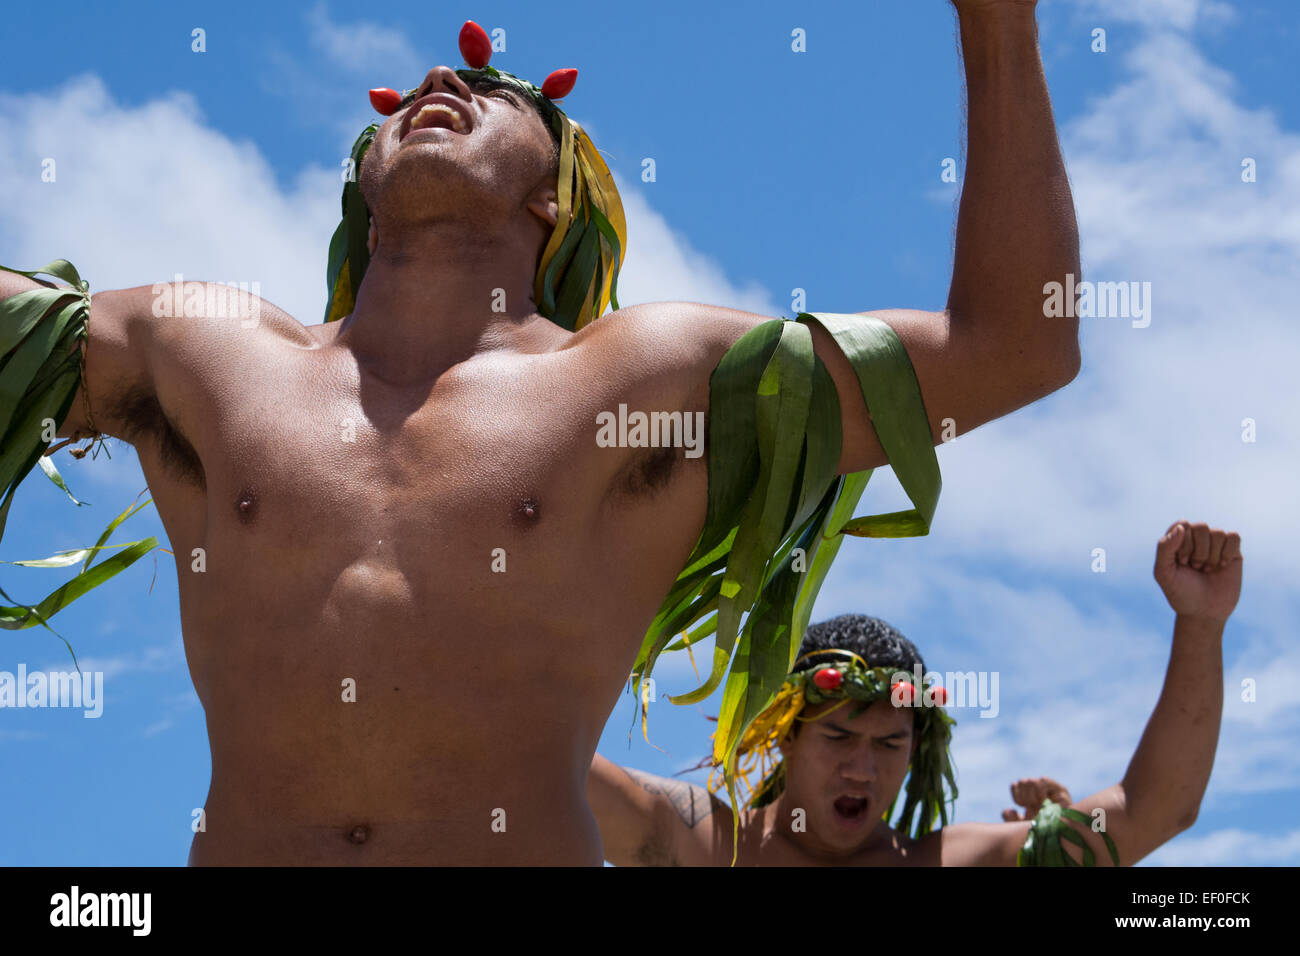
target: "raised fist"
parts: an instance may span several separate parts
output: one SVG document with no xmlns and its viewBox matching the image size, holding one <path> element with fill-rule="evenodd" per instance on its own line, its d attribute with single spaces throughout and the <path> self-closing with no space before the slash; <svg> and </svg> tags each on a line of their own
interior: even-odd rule
<svg viewBox="0 0 1300 956">
<path fill-rule="evenodd" d="M 1240 593 L 1242 574 L 1242 559 L 1239 534 L 1211 528 L 1205 523 L 1192 523 L 1181 520 L 1174 523 L 1159 541 L 1155 560 L 1154 575 L 1174 611 L 1180 615 L 1225 622 L 1235 607 Z"/>
</svg>

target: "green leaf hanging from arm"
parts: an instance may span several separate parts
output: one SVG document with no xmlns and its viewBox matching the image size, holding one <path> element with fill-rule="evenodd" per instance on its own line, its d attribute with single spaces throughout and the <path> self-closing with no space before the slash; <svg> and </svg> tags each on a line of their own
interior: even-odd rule
<svg viewBox="0 0 1300 956">
<path fill-rule="evenodd" d="M 57 260 L 34 272 L 2 268 L 32 278 L 44 273 L 70 283 L 73 288 L 49 287 L 28 290 L 0 300 L 0 494 L 0 539 L 19 483 L 37 466 L 77 505 L 83 504 L 72 495 L 54 463 L 45 456 L 49 422 L 61 428 L 82 381 L 78 341 L 85 338 L 90 306 L 89 286 L 67 260 Z M 48 558 L 5 563 L 41 568 L 57 568 L 83 561 L 80 572 L 34 605 L 21 604 L 0 591 L 12 605 L 0 608 L 0 628 L 17 629 L 40 625 L 50 629 L 46 619 L 139 559 L 158 544 L 154 537 L 110 548 L 105 543 L 115 528 L 139 507 L 117 516 L 92 548 L 67 550 Z M 96 553 L 116 549 L 119 552 L 91 566 Z"/>
<path fill-rule="evenodd" d="M 874 430 L 898 480 L 915 507 L 907 511 L 855 518 L 846 523 L 842 533 L 868 537 L 898 537 L 928 534 L 941 489 L 941 478 L 929 423 L 916 375 L 900 339 L 888 323 L 870 316 L 823 313 L 801 313 L 799 321 L 816 321 L 833 337 L 855 370 Z"/>
</svg>

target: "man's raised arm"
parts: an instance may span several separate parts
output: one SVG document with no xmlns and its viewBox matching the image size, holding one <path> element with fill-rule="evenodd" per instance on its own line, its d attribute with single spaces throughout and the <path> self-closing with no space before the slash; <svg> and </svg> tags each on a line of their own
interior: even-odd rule
<svg viewBox="0 0 1300 956">
<path fill-rule="evenodd" d="M 856 313 L 888 325 L 914 371 L 934 445 L 1018 409 L 1069 383 L 1080 370 L 1077 317 L 1045 317 L 1044 286 L 1079 274 L 1078 234 L 1069 184 L 1057 140 L 1049 95 L 1038 51 L 1034 3 L 1021 0 L 956 0 L 967 88 L 967 163 L 956 232 L 954 269 L 945 311 L 887 309 Z M 611 329 L 593 329 L 624 340 L 606 349 L 607 354 L 627 355 L 642 363 L 671 339 L 687 350 L 678 360 L 687 367 L 711 370 L 741 336 L 771 317 L 710 305 L 678 302 L 629 307 Z M 858 373 L 839 342 L 871 334 L 872 322 L 841 314 L 841 331 L 833 335 L 818 322 L 810 323 L 813 348 L 833 378 L 840 405 L 843 435 L 838 473 L 861 471 L 890 463 L 872 417 L 893 414 L 878 407 L 868 410 Z M 907 390 L 889 386 L 880 400 L 911 407 Z M 695 403 L 707 402 L 707 381 L 696 375 Z"/>
<path fill-rule="evenodd" d="M 1078 231 L 1069 183 L 1057 139 L 1049 94 L 1038 50 L 1034 3 L 1023 0 L 956 0 L 967 93 L 967 151 L 956 233 L 954 269 L 945 312 L 892 309 L 860 313 L 884 320 L 897 334 L 915 368 L 935 441 L 954 436 L 1012 412 L 1071 382 L 1080 368 L 1077 318 L 1044 316 L 1044 285 L 1079 273 Z M 847 363 L 823 337 L 816 349 L 835 379 L 845 413 L 842 471 L 882 464 L 884 458 L 866 422 L 866 411 Z"/>
<path fill-rule="evenodd" d="M 1057 139 L 1049 94 L 1038 50 L 1034 3 L 1023 0 L 957 0 L 967 92 L 967 157 L 956 235 L 954 269 L 946 310 L 960 352 L 976 356 L 1004 374 L 1020 362 L 1031 366 L 1030 382 L 1039 377 L 1045 395 L 1060 379 L 1072 379 L 1080 365 L 1076 319 L 1044 317 L 1044 284 L 1080 274 L 1078 235 L 1070 186 Z M 1007 396 L 1008 406 L 1019 396 Z"/>
<path fill-rule="evenodd" d="M 1158 545 L 1154 574 L 1176 614 L 1170 660 L 1160 697 L 1121 782 L 1072 805 L 1090 820 L 1072 827 L 1090 846 L 1098 865 L 1112 865 L 1103 833 L 1115 844 L 1121 866 L 1134 864 L 1194 823 L 1213 765 L 1222 714 L 1222 634 L 1240 593 L 1242 566 L 1239 534 L 1181 521 L 1171 526 Z M 994 825 L 961 825 L 944 828 L 942 855 L 944 865 L 1014 865 L 1030 827 L 1024 823 Z M 1060 847 L 1076 861 L 1082 860 L 1080 849 L 1063 839 Z"/>
</svg>

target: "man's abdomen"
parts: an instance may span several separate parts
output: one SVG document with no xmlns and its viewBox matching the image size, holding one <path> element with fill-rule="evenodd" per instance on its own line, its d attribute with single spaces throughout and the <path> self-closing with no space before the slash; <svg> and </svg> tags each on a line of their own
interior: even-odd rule
<svg viewBox="0 0 1300 956">
<path fill-rule="evenodd" d="M 276 820 L 273 815 L 234 810 L 221 795 L 224 788 L 240 786 L 236 781 L 220 785 L 215 781 L 206 806 L 206 830 L 195 835 L 189 858 L 189 865 L 350 866 L 547 865 L 601 865 L 602 858 L 599 834 L 584 799 L 559 799 L 548 793 L 522 794 L 500 801 L 507 806 L 489 808 L 492 798 L 473 790 L 456 799 L 442 800 L 420 819 L 394 819 L 380 809 L 357 808 L 329 822 L 303 823 L 290 819 Z"/>
</svg>

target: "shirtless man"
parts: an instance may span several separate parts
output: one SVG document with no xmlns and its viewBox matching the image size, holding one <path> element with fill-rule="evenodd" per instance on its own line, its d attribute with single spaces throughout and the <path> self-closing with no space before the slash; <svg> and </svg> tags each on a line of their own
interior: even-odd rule
<svg viewBox="0 0 1300 956">
<path fill-rule="evenodd" d="M 1021 781 L 1011 789 L 1028 812 L 1016 822 L 951 824 L 915 840 L 893 829 L 881 817 L 902 788 L 914 748 L 916 712 L 878 699 L 855 717 L 844 709 L 817 719 L 837 702 L 808 705 L 781 748 L 785 763 L 786 790 L 771 804 L 743 811 L 737 865 L 846 865 L 1015 866 L 1035 814 L 1055 781 Z M 1071 805 L 1075 810 L 1101 822 L 1117 848 L 1121 865 L 1132 865 L 1193 824 L 1213 766 L 1222 709 L 1222 634 L 1240 593 L 1242 566 L 1239 534 L 1180 521 L 1172 525 L 1157 545 L 1154 574 L 1176 615 L 1165 685 L 1122 781 Z M 620 767 L 597 755 L 589 778 L 588 795 L 602 832 L 607 860 L 617 865 L 730 865 L 733 822 L 730 808 L 701 787 Z M 843 618 L 809 628 L 803 650 L 847 649 L 867 658 L 870 664 L 910 672 L 919 656 L 906 640 L 902 651 L 873 635 L 860 638 Z M 1091 847 L 1098 865 L 1112 865 L 1102 836 L 1089 828 L 1075 827 Z M 805 810 L 805 828 L 797 832 L 792 825 L 796 808 Z M 1082 852 L 1064 839 L 1061 846 L 1077 863 Z"/>
<path fill-rule="evenodd" d="M 155 319 L 150 286 L 94 295 L 85 376 L 95 427 L 134 444 L 177 560 L 188 667 L 207 716 L 213 779 L 189 859 L 195 864 L 600 864 L 601 839 L 584 797 L 589 763 L 648 626 L 699 535 L 706 512 L 707 460 L 596 445 L 596 414 L 619 407 L 707 412 L 710 372 L 739 336 L 770 317 L 693 303 L 664 302 L 627 307 L 571 334 L 539 315 L 531 295 L 539 254 L 556 218 L 554 144 L 537 111 L 504 93 L 470 89 L 449 66 L 429 71 L 417 95 L 450 94 L 471 126 L 404 139 L 405 108 L 384 121 L 359 173 L 379 241 L 349 318 L 308 327 L 264 301 L 256 329 L 222 318 Z M 874 311 L 897 332 L 916 371 L 936 444 L 949 417 L 963 434 L 1071 382 L 1080 365 L 1075 319 L 1044 319 L 1043 284 L 1079 273 L 1076 223 L 1038 52 L 1033 4 L 959 0 L 959 16 L 969 92 L 969 148 L 950 297 L 944 312 Z M 844 418 L 842 473 L 886 465 L 851 366 L 828 335 L 814 328 L 815 349 L 835 379 Z M 89 433 L 81 396 L 58 434 Z M 0 273 L 0 297 L 33 288 L 31 280 Z M 509 556 L 506 574 L 490 570 L 496 548 Z M 506 312 L 491 311 L 495 289 L 505 289 Z M 190 556 L 202 548 L 205 571 L 196 572 Z"/>
</svg>

